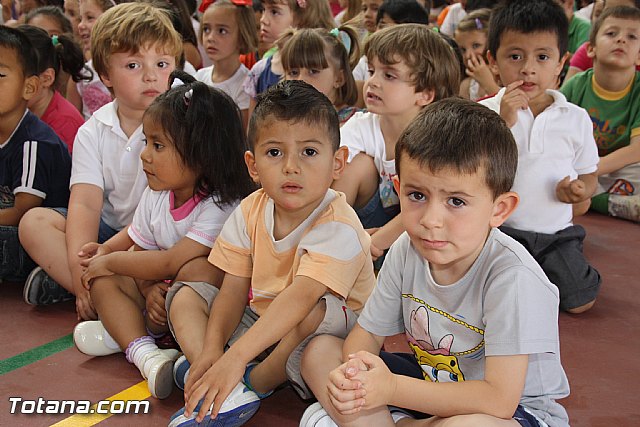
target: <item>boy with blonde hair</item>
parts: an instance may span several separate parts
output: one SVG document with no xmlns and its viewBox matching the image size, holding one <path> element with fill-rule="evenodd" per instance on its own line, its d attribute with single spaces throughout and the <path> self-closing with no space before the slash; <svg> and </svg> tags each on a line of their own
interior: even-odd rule
<svg viewBox="0 0 640 427">
<path fill-rule="evenodd" d="M 595 197 L 591 200 L 591 208 L 599 212 L 640 222 L 640 73 L 635 69 L 640 63 L 640 9 L 627 6 L 606 8 L 594 25 L 588 48 L 588 55 L 594 59 L 593 69 L 577 74 L 560 89 L 569 101 L 587 110 L 593 123 L 593 130 L 600 158 L 598 169 L 598 188 Z M 586 200 L 580 211 L 587 210 L 590 202 Z"/>
<path fill-rule="evenodd" d="M 567 56 L 567 18 L 561 7 L 553 0 L 513 0 L 502 2 L 493 10 L 489 27 L 489 63 L 496 68 L 505 87 L 496 95 L 480 102 L 500 114 L 512 131 L 519 150 L 518 168 L 513 189 L 520 195 L 521 203 L 504 225 L 501 230 L 525 246 L 560 291 L 560 308 L 576 315 L 593 307 L 600 285 L 600 274 L 587 261 L 583 252 L 584 228 L 572 223 L 573 205 L 590 199 L 596 189 L 597 149 L 593 136 L 591 121 L 586 111 L 568 102 L 562 93 L 554 89 Z"/>
<path fill-rule="evenodd" d="M 260 95 L 249 124 L 248 135 L 250 149 L 244 157 L 250 174 L 263 187 L 244 199 L 227 220 L 209 255 L 210 269 L 225 272 L 220 290 L 207 283 L 175 283 L 167 296 L 170 325 L 192 365 L 188 371 L 177 364 L 176 372 L 183 372 L 176 382 L 185 382 L 185 408 L 174 414 L 169 426 L 222 425 L 241 426 L 258 409 L 259 401 L 288 379 L 300 396 L 306 399 L 313 397 L 302 378 L 300 363 L 308 341 L 315 335 L 328 334 L 343 338 L 348 334 L 374 285 L 373 268 L 369 251 L 370 239 L 343 194 L 330 189 L 332 181 L 338 178 L 344 167 L 347 153 L 345 147 L 339 147 L 340 133 L 337 113 L 329 100 L 306 82 L 288 80 L 280 83 Z"/>
<path fill-rule="evenodd" d="M 304 415 L 300 427 L 346 425 L 353 427 L 423 426 L 568 427 L 567 413 L 555 400 L 568 395 L 568 383 L 560 362 L 558 327 L 558 290 L 523 247 L 498 229 L 518 205 L 518 195 L 511 191 L 519 156 L 511 133 L 497 114 L 469 100 L 448 99 L 428 105 L 404 132 L 396 147 L 397 174 L 393 181 L 400 198 L 402 223 L 407 231 L 392 245 L 378 276 L 378 282 L 353 330 L 344 343 L 334 337 L 318 337 L 311 343 L 302 364 L 306 380 L 322 405 L 311 405 Z M 403 333 L 413 354 L 379 352 L 386 338 Z M 415 411 L 412 416 L 398 408 Z"/>
<path fill-rule="evenodd" d="M 437 34 L 424 25 L 416 24 L 401 24 L 382 29 L 370 36 L 365 46 L 365 55 L 368 61 L 369 76 L 364 85 L 364 93 L 367 112 L 355 114 L 341 129 L 341 144 L 349 149 L 348 163 L 342 176 L 332 184 L 332 188 L 345 193 L 348 203 L 354 207 L 363 225 L 372 235 L 372 255 L 379 258 L 403 231 L 398 217 L 399 207 L 398 197 L 393 188 L 392 180 L 395 175 L 394 152 L 395 144 L 406 127 L 422 108 L 434 101 L 449 97 L 458 93 L 460 82 L 460 68 L 454 53 L 447 43 Z"/>
<path fill-rule="evenodd" d="M 182 53 L 182 41 L 166 13 L 147 3 L 134 2 L 117 5 L 101 15 L 92 31 L 92 57 L 95 70 L 114 96 L 114 101 L 102 107 L 79 129 L 75 142 L 70 185 L 71 193 L 68 211 L 40 209 L 34 210 L 24 217 L 20 227 L 20 240 L 29 254 L 40 267 L 31 272 L 25 284 L 24 297 L 27 303 L 35 305 L 57 302 L 75 294 L 78 318 L 85 320 L 96 319 L 96 314 L 87 291 L 81 281 L 80 248 L 89 242 L 103 243 L 132 221 L 133 214 L 147 183 L 140 159 L 145 143 L 142 127 L 142 114 L 155 98 L 167 89 L 169 75 L 175 68 Z"/>
</svg>

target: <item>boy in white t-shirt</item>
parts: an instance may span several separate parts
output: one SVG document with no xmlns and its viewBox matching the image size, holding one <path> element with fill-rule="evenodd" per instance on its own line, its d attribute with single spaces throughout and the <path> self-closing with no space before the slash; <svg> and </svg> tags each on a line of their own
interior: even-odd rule
<svg viewBox="0 0 640 427">
<path fill-rule="evenodd" d="M 68 211 L 34 209 L 20 224 L 20 240 L 27 251 L 39 266 L 30 275 L 25 283 L 24 296 L 27 303 L 34 305 L 54 303 L 75 295 L 78 318 L 84 320 L 97 319 L 88 291 L 81 283 L 80 248 L 88 242 L 103 243 L 132 221 L 133 214 L 147 183 L 139 156 L 144 147 L 144 136 L 142 132 L 142 115 L 156 97 L 167 89 L 169 76 L 178 62 L 182 51 L 182 40 L 165 13 L 147 3 L 127 3 L 113 7 L 101 15 L 92 32 L 92 56 L 94 67 L 107 87 L 112 90 L 115 100 L 98 110 L 79 130 L 75 141 L 70 184 L 71 193 Z M 129 240 L 123 232 L 124 242 Z"/>
<path fill-rule="evenodd" d="M 554 89 L 566 58 L 568 21 L 562 7 L 552 0 L 516 0 L 494 8 L 489 26 L 488 57 L 492 67 L 497 67 L 504 88 L 495 96 L 480 102 L 500 114 L 510 128 L 518 145 L 519 155 L 518 169 L 513 189 L 521 196 L 521 203 L 502 229 L 506 233 L 524 245 L 539 263 L 551 281 L 560 289 L 560 308 L 576 315 L 593 307 L 600 284 L 600 275 L 586 260 L 582 250 L 585 232 L 583 227 L 572 224 L 573 204 L 589 200 L 597 186 L 596 172 L 599 160 L 591 120 L 585 110 L 568 102 L 562 93 Z"/>
<path fill-rule="evenodd" d="M 418 24 L 402 24 L 382 29 L 370 36 L 365 47 L 365 55 L 368 59 L 369 78 L 365 81 L 364 90 L 367 112 L 355 114 L 341 129 L 341 144 L 349 150 L 348 164 L 340 179 L 334 181 L 332 188 L 345 193 L 348 203 L 354 207 L 363 225 L 372 235 L 372 255 L 375 259 L 383 254 L 403 231 L 397 215 L 399 211 L 398 198 L 393 188 L 392 179 L 395 175 L 394 152 L 396 142 L 406 127 L 424 106 L 434 101 L 455 95 L 458 91 L 460 79 L 459 65 L 452 50 L 442 38 L 426 26 Z"/>
<path fill-rule="evenodd" d="M 312 340 L 302 364 L 305 379 L 321 404 L 310 405 L 302 419 L 300 427 L 340 425 L 354 427 L 424 426 L 569 427 L 566 411 L 555 400 L 569 395 L 568 382 L 560 362 L 558 324 L 558 289 L 549 281 L 538 264 L 521 245 L 497 229 L 517 207 L 518 195 L 511 190 L 518 162 L 517 148 L 510 131 L 497 114 L 471 101 L 451 98 L 427 106 L 404 132 L 396 148 L 397 175 L 394 180 L 402 208 L 400 215 L 406 231 L 392 246 L 378 275 L 378 282 L 354 328 L 345 341 L 325 335 Z M 386 338 L 403 333 L 413 354 L 379 352 Z M 397 408 L 415 411 L 412 415 Z"/>
</svg>

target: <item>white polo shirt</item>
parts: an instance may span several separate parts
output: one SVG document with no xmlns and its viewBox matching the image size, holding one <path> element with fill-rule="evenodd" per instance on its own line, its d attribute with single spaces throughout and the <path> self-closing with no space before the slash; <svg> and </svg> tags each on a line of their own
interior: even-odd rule
<svg viewBox="0 0 640 427">
<path fill-rule="evenodd" d="M 131 223 L 134 212 L 147 185 L 147 180 L 142 168 L 140 155 L 144 147 L 144 136 L 141 124 L 128 139 L 121 127 L 117 113 L 117 101 L 113 101 L 100 108 L 78 131 L 74 144 L 70 189 L 75 184 L 92 184 L 103 190 L 102 220 L 111 227 L 118 230 Z"/>
<path fill-rule="evenodd" d="M 520 204 L 504 225 L 520 230 L 552 234 L 572 225 L 572 205 L 558 200 L 556 196 L 556 185 L 567 175 L 573 180 L 579 175 L 592 173 L 596 171 L 599 159 L 593 133 L 593 125 L 587 112 L 582 108 L 568 102 L 562 93 L 554 90 L 546 90 L 554 98 L 554 102 L 535 118 L 530 109 L 518 111 L 517 122 L 511 129 L 518 148 L 518 166 L 513 188 L 520 196 Z M 499 113 L 501 100 L 505 91 L 504 87 L 493 97 L 479 102 Z"/>
</svg>

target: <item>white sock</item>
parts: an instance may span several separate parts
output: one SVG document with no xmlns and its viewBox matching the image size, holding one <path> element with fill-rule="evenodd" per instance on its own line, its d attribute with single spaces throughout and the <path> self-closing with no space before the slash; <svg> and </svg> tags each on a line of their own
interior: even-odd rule
<svg viewBox="0 0 640 427">
<path fill-rule="evenodd" d="M 127 347 L 125 351 L 126 357 L 129 362 L 134 364 L 140 371 L 144 378 L 146 378 L 144 371 L 144 364 L 146 360 L 146 356 L 150 353 L 159 350 L 153 338 L 149 336 L 143 336 L 132 341 Z"/>
</svg>

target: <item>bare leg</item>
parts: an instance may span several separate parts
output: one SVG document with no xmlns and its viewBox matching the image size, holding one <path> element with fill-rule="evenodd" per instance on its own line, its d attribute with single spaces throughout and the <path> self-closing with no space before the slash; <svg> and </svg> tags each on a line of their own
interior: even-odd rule
<svg viewBox="0 0 640 427">
<path fill-rule="evenodd" d="M 204 282 L 213 285 L 219 289 L 224 277 L 224 272 L 218 268 L 209 263 L 206 257 L 199 257 L 188 262 L 181 268 L 176 276 L 175 281 L 179 281 Z"/>
<path fill-rule="evenodd" d="M 45 208 L 34 208 L 25 213 L 20 223 L 19 230 L 19 237 L 22 245 L 32 259 L 59 284 L 71 293 L 75 294 L 67 256 L 67 250 L 65 230 L 66 226 L 66 218 L 56 211 Z"/>
<path fill-rule="evenodd" d="M 342 415 L 337 412 L 329 399 L 327 385 L 330 372 L 342 364 L 342 349 L 344 340 L 333 336 L 323 335 L 313 339 L 306 348 L 303 354 L 301 369 L 303 378 L 315 396 L 333 420 L 340 426 L 363 426 L 367 427 L 376 426 L 385 427 L 394 425 L 389 412 L 386 406 L 368 411 L 361 411 L 353 415 Z"/>
<path fill-rule="evenodd" d="M 363 207 L 371 198 L 375 193 L 378 187 L 379 173 L 373 161 L 373 157 L 363 153 L 358 153 L 345 168 L 340 179 L 334 181 L 332 185 L 332 189 L 345 193 L 347 201 L 351 206 L 357 209 Z"/>
<path fill-rule="evenodd" d="M 303 321 L 286 335 L 277 345 L 274 350 L 268 357 L 251 371 L 250 380 L 252 387 L 257 391 L 263 393 L 270 391 L 287 380 L 286 371 L 286 364 L 289 357 L 295 348 L 307 337 L 317 330 L 318 326 L 322 323 L 326 309 L 326 304 L 324 300 L 320 300 Z"/>
<path fill-rule="evenodd" d="M 406 419 L 400 420 L 397 424 L 397 426 L 406 427 L 465 427 L 469 426 L 480 427 L 517 427 L 521 425 L 518 422 L 512 419 L 501 419 L 489 415 L 479 414 L 474 414 L 470 415 L 462 415 L 446 418 L 434 417 L 422 420 Z"/>
<path fill-rule="evenodd" d="M 145 306 L 145 301 L 138 289 L 133 278 L 115 275 L 101 277 L 94 280 L 90 292 L 96 310 L 105 328 L 122 349 L 126 349 L 131 342 L 137 338 L 147 335 L 142 311 Z"/>
<path fill-rule="evenodd" d="M 187 359 L 191 362 L 195 361 L 202 351 L 209 317 L 209 308 L 205 300 L 191 288 L 187 286 L 183 286 L 175 295 L 171 303 L 169 315 L 175 334 L 176 339 Z"/>
</svg>

